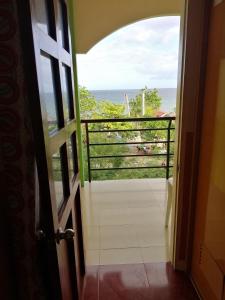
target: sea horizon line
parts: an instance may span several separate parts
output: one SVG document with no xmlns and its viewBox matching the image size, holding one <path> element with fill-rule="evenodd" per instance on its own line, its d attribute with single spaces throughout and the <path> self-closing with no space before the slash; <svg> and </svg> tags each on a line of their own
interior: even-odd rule
<svg viewBox="0 0 225 300">
<path fill-rule="evenodd" d="M 108 91 L 106 90 L 114 91 L 129 90 L 142 90 L 143 88 L 143 87 L 141 88 L 124 88 L 108 89 L 91 89 L 87 88 L 88 90 L 93 91 Z M 149 88 L 147 89 L 152 90 L 157 89 L 157 90 L 161 89 L 159 90 L 166 89 L 177 89 L 177 87 L 165 87 L 163 88 L 155 87 L 153 88 Z"/>
</svg>

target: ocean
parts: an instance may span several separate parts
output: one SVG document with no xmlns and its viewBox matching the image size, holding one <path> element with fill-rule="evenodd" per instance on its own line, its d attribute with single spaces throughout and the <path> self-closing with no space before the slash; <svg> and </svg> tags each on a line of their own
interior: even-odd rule
<svg viewBox="0 0 225 300">
<path fill-rule="evenodd" d="M 123 104 L 125 102 L 124 97 L 125 94 L 127 94 L 129 99 L 135 98 L 136 95 L 140 93 L 140 90 L 136 89 L 123 89 L 119 90 L 90 90 L 91 94 L 98 100 L 109 100 L 115 103 L 119 103 Z M 159 95 L 162 99 L 162 102 L 160 110 L 164 112 L 173 112 L 176 106 L 176 88 L 159 88 L 161 89 L 157 89 L 159 93 Z"/>
<path fill-rule="evenodd" d="M 127 94 L 129 99 L 135 98 L 136 95 L 140 93 L 140 90 L 136 89 L 123 89 L 119 90 L 90 90 L 90 93 L 98 100 L 107 100 L 111 101 L 115 103 L 119 103 L 124 104 L 125 102 L 124 95 Z M 166 113 L 173 112 L 176 106 L 176 89 L 174 88 L 164 88 L 160 89 L 157 89 L 161 98 L 162 98 L 162 102 L 160 110 L 161 111 Z M 52 120 L 56 120 L 55 95 L 54 95 L 50 93 L 46 93 L 45 96 L 46 104 L 46 108 L 50 119 Z"/>
</svg>

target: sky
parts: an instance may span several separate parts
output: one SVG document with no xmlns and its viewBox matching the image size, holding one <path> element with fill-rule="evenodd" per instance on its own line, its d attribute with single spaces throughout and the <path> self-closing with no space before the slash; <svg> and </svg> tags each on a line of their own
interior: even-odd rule
<svg viewBox="0 0 225 300">
<path fill-rule="evenodd" d="M 118 30 L 106 37 L 94 46 L 88 53 L 77 55 L 78 71 L 78 76 L 79 84 L 86 87 L 90 90 L 119 89 L 140 89 L 146 86 L 149 88 L 163 88 L 176 87 L 177 78 L 179 40 L 179 35 L 180 17 L 159 17 L 145 20 L 134 23 Z"/>
</svg>

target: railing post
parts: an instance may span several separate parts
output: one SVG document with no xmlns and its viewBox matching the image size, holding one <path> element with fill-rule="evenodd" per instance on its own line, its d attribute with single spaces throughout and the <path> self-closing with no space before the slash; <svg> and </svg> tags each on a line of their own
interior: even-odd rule
<svg viewBox="0 0 225 300">
<path fill-rule="evenodd" d="M 167 181 L 169 179 L 170 163 L 170 133 L 172 120 L 170 120 L 168 125 L 167 134 L 167 156 L 166 171 L 166 177 Z"/>
<path fill-rule="evenodd" d="M 87 151 L 88 168 L 88 177 L 90 183 L 91 181 L 91 173 L 90 158 L 90 152 L 89 137 L 89 133 L 88 124 L 87 122 L 85 123 L 86 135 Z"/>
</svg>

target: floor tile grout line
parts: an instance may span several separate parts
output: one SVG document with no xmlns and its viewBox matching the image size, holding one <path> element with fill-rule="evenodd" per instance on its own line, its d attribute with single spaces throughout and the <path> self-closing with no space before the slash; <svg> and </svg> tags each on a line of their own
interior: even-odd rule
<svg viewBox="0 0 225 300">
<path fill-rule="evenodd" d="M 134 249 L 140 249 L 155 248 L 167 248 L 166 245 L 151 245 L 149 246 L 136 246 L 132 247 L 134 246 L 126 247 L 112 248 L 108 248 L 92 249 L 87 249 L 90 250 L 97 250 L 95 251 L 100 250 L 98 251 L 102 250 L 104 251 L 113 250 L 119 250 Z"/>
<path fill-rule="evenodd" d="M 99 263 L 98 267 L 97 280 L 98 287 L 97 288 L 97 296 L 98 300 L 100 300 L 100 278 L 99 280 L 100 273 L 99 275 L 100 271 L 100 256 L 99 259 Z"/>
<path fill-rule="evenodd" d="M 143 263 L 145 272 L 148 284 L 149 288 L 151 288 L 151 287 L 148 276 L 146 266 L 144 261 Z"/>
<path fill-rule="evenodd" d="M 150 227 L 155 223 L 147 220 L 147 222 L 135 224 L 129 221 L 121 224 L 105 224 L 101 211 L 100 214 L 96 216 L 92 214 L 92 219 L 96 219 L 97 223 L 89 223 L 87 215 L 87 222 L 89 227 L 96 226 L 98 229 L 99 237 L 97 242 L 99 246 L 87 248 L 87 250 L 96 250 L 98 253 L 99 264 L 100 262 L 101 251 L 106 251 L 122 249 L 133 249 L 135 248 L 139 250 L 141 257 L 143 257 L 141 250 L 146 248 L 161 247 L 166 247 L 165 243 L 160 243 L 151 245 L 151 244 L 142 245 L 139 238 L 137 233 L 135 239 L 135 244 L 131 246 L 127 246 L 119 247 L 114 248 L 102 247 L 103 241 L 100 228 L 106 227 L 108 226 L 112 228 L 116 226 L 120 227 L 137 226 L 148 226 Z M 161 187 L 163 183 L 162 181 L 157 181 L 157 189 L 156 187 L 152 185 L 145 189 L 147 186 L 143 187 L 145 190 L 142 189 L 144 195 L 148 190 L 154 192 L 155 196 L 164 198 L 164 192 L 162 192 L 161 188 L 158 188 L 159 183 Z M 129 209 L 129 212 L 131 212 L 131 216 L 133 216 L 132 212 L 136 210 L 136 209 L 141 210 L 146 209 L 146 205 L 139 207 L 132 205 L 132 201 L 128 201 L 125 203 L 127 207 L 123 207 L 123 209 Z M 164 211 L 162 207 L 165 200 L 162 201 L 158 200 L 158 204 L 155 198 L 151 200 L 154 200 L 155 205 L 152 203 L 147 206 L 148 209 L 156 208 L 157 210 Z M 91 193 L 95 192 L 95 196 L 98 196 L 98 189 L 101 189 L 101 183 L 95 191 L 92 190 L 87 186 Z M 94 208 L 99 205 L 102 201 L 95 201 L 94 200 L 87 203 L 92 202 Z M 110 201 L 109 207 L 104 209 L 110 210 L 114 208 L 117 209 L 117 207 L 110 207 L 112 202 Z M 90 195 L 90 193 L 86 192 L 87 199 Z M 121 190 L 120 192 L 127 192 L 127 190 Z M 110 192 L 105 190 L 102 192 Z M 107 205 L 107 201 L 103 203 Z M 127 181 L 130 185 L 130 179 L 129 182 Z M 129 245 L 129 241 L 127 244 Z M 100 192 L 99 195 L 100 197 Z"/>
<path fill-rule="evenodd" d="M 139 226 L 140 228 L 140 226 L 143 227 L 143 226 L 146 227 L 148 226 L 149 228 L 149 225 L 152 225 L 150 224 L 142 224 L 138 225 L 134 224 L 125 224 L 120 225 L 117 224 L 113 225 L 94 225 L 92 226 L 90 225 L 86 227 L 126 227 L 124 226 L 128 227 L 128 226 L 130 227 L 132 225 L 135 227 Z M 166 231 L 169 229 L 165 227 L 161 229 L 163 230 L 161 231 Z M 153 231 L 154 231 L 154 229 L 150 229 Z M 158 224 L 154 224 L 157 225 L 158 227 Z"/>
<path fill-rule="evenodd" d="M 117 250 L 135 249 L 139 249 L 156 248 L 168 248 L 168 245 L 164 244 L 165 245 L 155 245 L 139 246 L 131 246 L 123 247 L 101 248 L 100 247 L 98 248 L 92 247 L 94 248 L 87 248 L 86 251 L 100 251 Z"/>
</svg>

